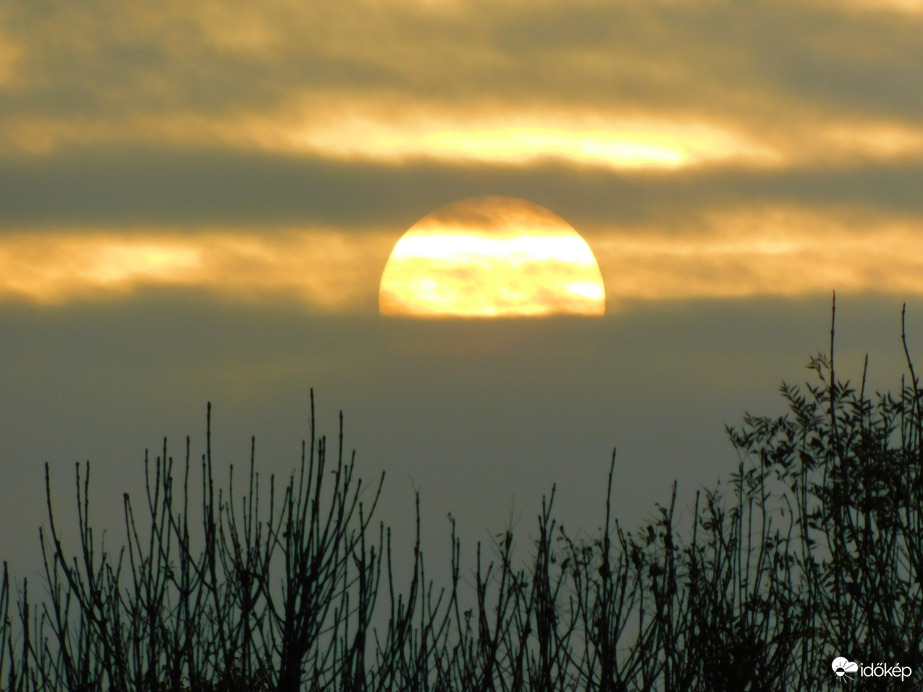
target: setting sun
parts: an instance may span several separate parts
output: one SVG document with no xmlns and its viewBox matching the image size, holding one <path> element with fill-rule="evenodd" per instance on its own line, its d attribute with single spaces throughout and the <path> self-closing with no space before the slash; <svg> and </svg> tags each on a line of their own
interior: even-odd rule
<svg viewBox="0 0 923 692">
<path fill-rule="evenodd" d="M 391 316 L 436 317 L 472 317 L 539 316 L 558 314 L 601 315 L 605 313 L 605 289 L 597 262 L 587 243 L 569 224 L 543 207 L 515 198 L 484 197 L 464 200 L 445 206 L 420 220 L 396 244 L 382 275 L 379 305 L 381 314 Z"/>
</svg>

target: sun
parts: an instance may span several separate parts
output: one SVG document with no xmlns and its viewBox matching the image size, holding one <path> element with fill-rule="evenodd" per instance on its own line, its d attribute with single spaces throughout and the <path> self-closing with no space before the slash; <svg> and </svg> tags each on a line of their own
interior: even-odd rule
<svg viewBox="0 0 923 692">
<path fill-rule="evenodd" d="M 600 269 L 588 244 L 567 222 L 543 207 L 521 199 L 495 196 L 465 199 L 442 207 L 424 217 L 407 231 L 396 244 L 385 267 L 380 284 L 379 313 L 386 316 L 433 318 L 462 317 L 478 318 L 543 316 L 570 314 L 599 316 L 605 313 L 605 290 Z"/>
</svg>

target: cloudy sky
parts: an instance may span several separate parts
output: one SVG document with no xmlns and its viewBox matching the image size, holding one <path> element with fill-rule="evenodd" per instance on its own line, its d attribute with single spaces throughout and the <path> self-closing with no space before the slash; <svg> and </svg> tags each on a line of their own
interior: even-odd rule
<svg viewBox="0 0 923 692">
<path fill-rule="evenodd" d="M 0 5 L 0 539 L 0 559 L 32 560 L 43 515 L 42 464 L 49 461 L 63 513 L 75 461 L 92 459 L 100 523 L 117 515 L 122 491 L 140 487 L 144 448 L 158 449 L 165 435 L 179 457 L 188 433 L 194 457 L 203 451 L 206 401 L 213 402 L 216 457 L 222 467 L 247 461 L 251 434 L 264 470 L 286 476 L 296 464 L 313 386 L 322 429 L 335 434 L 337 410 L 346 412 L 346 440 L 368 477 L 387 471 L 383 518 L 400 526 L 410 518 L 416 488 L 434 546 L 448 554 L 446 512 L 458 517 L 462 533 L 477 540 L 518 520 L 527 533 L 544 494 L 557 482 L 561 522 L 591 531 L 600 517 L 611 449 L 617 446 L 616 511 L 629 523 L 643 520 L 677 477 L 686 496 L 731 471 L 738 461 L 723 432 L 750 412 L 779 413 L 778 383 L 804 380 L 807 356 L 828 347 L 831 291 L 838 295 L 838 348 L 844 374 L 857 377 L 866 351 L 881 388 L 900 384 L 900 304 L 907 302 L 909 335 L 923 344 L 923 7 L 921 0 L 577 0 L 409 0 L 148 2 L 8 0 Z M 581 234 L 595 254 L 605 287 L 606 316 L 477 320 L 384 318 L 378 312 L 381 274 L 395 244 L 418 220 L 452 201 L 485 195 L 523 198 L 558 215 Z"/>
</svg>

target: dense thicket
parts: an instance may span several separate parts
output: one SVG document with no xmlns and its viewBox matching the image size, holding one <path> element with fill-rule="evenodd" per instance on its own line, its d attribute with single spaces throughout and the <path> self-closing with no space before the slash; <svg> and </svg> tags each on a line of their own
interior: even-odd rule
<svg viewBox="0 0 923 692">
<path fill-rule="evenodd" d="M 164 452 L 146 465 L 147 492 L 140 505 L 124 496 L 125 542 L 116 552 L 106 551 L 89 524 L 89 465 L 77 465 L 75 553 L 65 550 L 46 472 L 49 524 L 40 534 L 46 574 L 39 602 L 30 583 L 12 584 L 5 563 L 0 590 L 0 690 L 600 690 L 820 690 L 837 681 L 829 663 L 836 657 L 909 666 L 915 674 L 902 685 L 891 678 L 854 678 L 860 689 L 911 689 L 923 674 L 923 394 L 908 354 L 908 373 L 896 394 L 874 394 L 835 376 L 832 329 L 830 351 L 809 361 L 816 378 L 802 387 L 782 385 L 789 412 L 780 418 L 745 416 L 742 426 L 728 431 L 741 463 L 724 488 L 699 492 L 688 527 L 676 525 L 676 494 L 657 511 L 658 520 L 631 533 L 620 526 L 606 500 L 604 529 L 593 540 L 577 539 L 559 528 L 552 514 L 553 493 L 542 506 L 529 561 L 518 560 L 510 531 L 491 546 L 477 546 L 475 564 L 463 566 L 453 530 L 450 583 L 438 586 L 427 579 L 417 538 L 408 585 L 395 584 L 390 532 L 372 520 L 383 479 L 366 489 L 343 453 L 342 430 L 334 459 L 324 437 L 315 436 L 312 396 L 311 432 L 298 471 L 277 489 L 272 478 L 263 490 L 253 457 L 241 491 L 233 474 L 226 488 L 215 486 L 209 433 L 199 483 L 190 481 L 189 443 L 181 468 Z M 466 572 L 473 572 L 474 591 L 464 588 Z"/>
</svg>

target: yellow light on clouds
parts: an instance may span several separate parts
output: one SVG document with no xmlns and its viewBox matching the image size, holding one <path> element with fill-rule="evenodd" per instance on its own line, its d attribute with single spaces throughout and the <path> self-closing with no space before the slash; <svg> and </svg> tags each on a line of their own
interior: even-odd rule
<svg viewBox="0 0 923 692">
<path fill-rule="evenodd" d="M 780 296 L 874 293 L 895 295 L 900 299 L 923 296 L 923 228 L 913 219 L 878 218 L 849 209 L 819 213 L 795 207 L 719 213 L 670 228 L 593 229 L 593 253 L 574 230 L 546 209 L 509 199 L 494 208 L 452 205 L 423 219 L 395 245 L 393 233 L 313 229 L 253 233 L 247 230 L 186 233 L 159 231 L 102 232 L 70 231 L 0 235 L 0 301 L 50 304 L 129 297 L 148 288 L 199 292 L 229 300 L 297 303 L 317 311 L 425 315 L 452 314 L 548 314 L 555 311 L 602 315 L 605 308 L 633 301 L 690 300 Z"/>
<path fill-rule="evenodd" d="M 602 117 L 579 113 L 538 117 L 523 113 L 505 113 L 503 117 L 467 113 L 461 118 L 436 113 L 360 118 L 350 115 L 354 107 L 337 116 L 294 126 L 284 136 L 287 146 L 334 157 L 397 160 L 421 158 L 524 164 L 547 157 L 618 169 L 671 169 L 730 160 L 740 160 L 757 165 L 776 165 L 781 157 L 777 152 L 718 125 L 700 122 L 678 123 L 649 118 Z M 277 124 L 272 138 L 278 138 L 280 130 Z"/>
<path fill-rule="evenodd" d="M 555 314 L 602 315 L 605 311 L 605 291 L 599 267 L 588 245 L 570 225 L 543 207 L 518 199 L 499 197 L 483 197 L 456 202 L 429 214 L 411 228 L 395 245 L 382 276 L 379 298 L 380 313 L 387 316 L 451 317 L 541 316 Z"/>
<path fill-rule="evenodd" d="M 186 283 L 201 270 L 201 251 L 188 243 L 152 238 L 122 239 L 104 236 L 47 234 L 43 235 L 17 235 L 0 240 L 0 266 L 4 266 L 3 277 L 0 281 L 0 298 L 19 297 L 46 303 L 62 302 L 77 297 L 125 292 L 140 284 Z"/>
<path fill-rule="evenodd" d="M 923 0 L 852 0 L 847 4 L 851 4 L 861 9 L 872 11 L 899 11 L 914 14 L 923 14 Z"/>
<path fill-rule="evenodd" d="M 923 228 L 907 222 L 831 214 L 826 216 L 796 209 L 758 209 L 751 212 L 718 214 L 706 219 L 705 228 L 691 230 L 675 229 L 670 233 L 654 228 L 604 232 L 594 239 L 594 248 L 603 268 L 610 304 L 634 301 L 692 300 L 782 296 L 827 295 L 832 290 L 846 294 L 874 293 L 895 295 L 903 299 L 923 295 Z"/>
<path fill-rule="evenodd" d="M 147 287 L 158 287 L 201 291 L 238 300 L 296 301 L 324 311 L 352 311 L 364 306 L 373 307 L 377 284 L 377 273 L 387 257 L 391 242 L 386 234 L 315 231 L 254 234 L 219 232 L 193 234 L 161 233 L 101 233 L 63 232 L 0 237 L 0 300 L 23 300 L 47 304 L 125 296 Z"/>
</svg>

